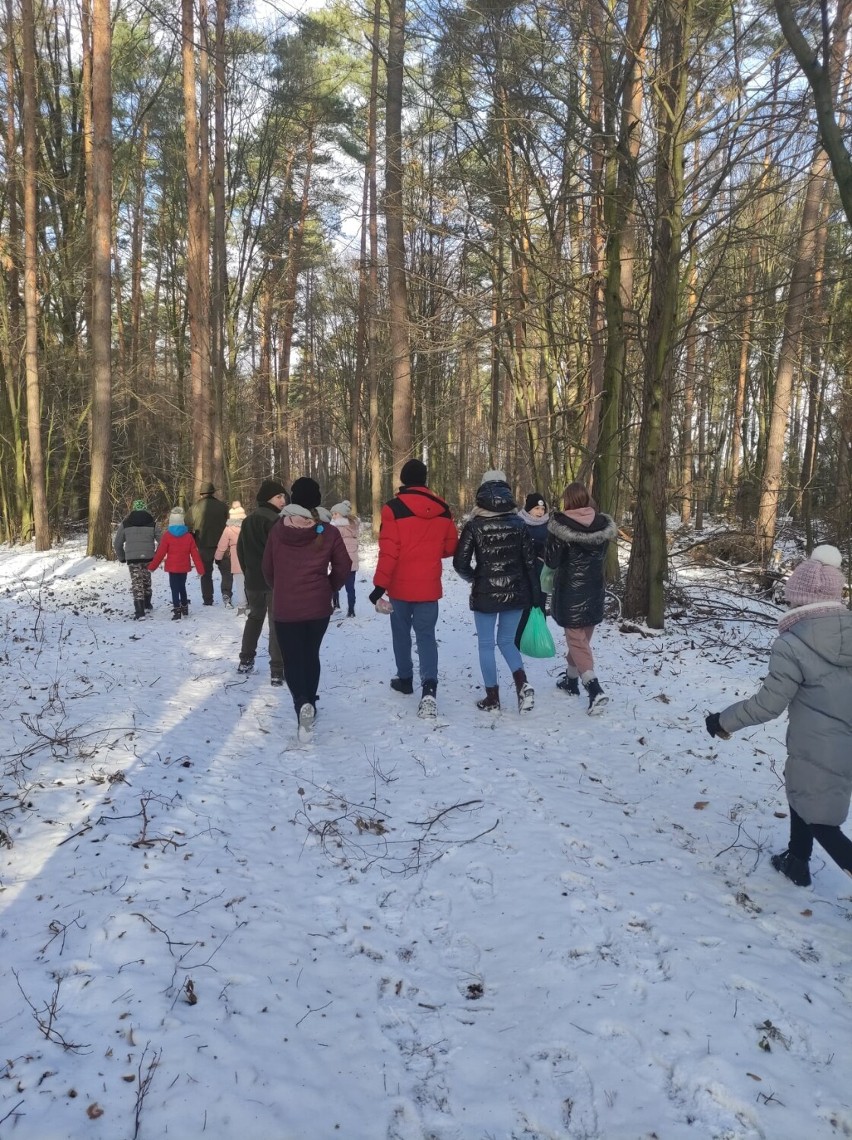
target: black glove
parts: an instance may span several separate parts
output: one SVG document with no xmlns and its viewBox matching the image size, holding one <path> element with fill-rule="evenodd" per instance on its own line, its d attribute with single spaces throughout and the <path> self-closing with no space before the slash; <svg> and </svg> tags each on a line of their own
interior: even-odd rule
<svg viewBox="0 0 852 1140">
<path fill-rule="evenodd" d="M 720 726 L 720 713 L 716 713 L 708 714 L 705 719 L 705 725 L 707 730 L 711 737 L 727 740 L 731 735 Z"/>
<path fill-rule="evenodd" d="M 379 587 L 375 587 L 368 597 L 371 604 L 375 605 L 380 598 L 385 594 L 384 588 Z"/>
</svg>

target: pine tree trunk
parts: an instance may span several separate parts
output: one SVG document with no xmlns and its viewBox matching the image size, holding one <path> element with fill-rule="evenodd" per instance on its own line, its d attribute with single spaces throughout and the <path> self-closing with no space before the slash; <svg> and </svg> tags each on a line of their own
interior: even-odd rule
<svg viewBox="0 0 852 1140">
<path fill-rule="evenodd" d="M 92 165 L 89 172 L 93 185 L 92 251 L 91 400 L 91 473 L 89 495 L 88 555 L 109 558 L 112 554 L 111 532 L 112 506 L 110 495 L 112 394 L 111 349 L 112 146 L 111 34 L 110 0 L 93 0 L 91 54 L 92 68 Z"/>
<path fill-rule="evenodd" d="M 389 35 L 387 48 L 385 209 L 388 277 L 388 313 L 393 382 L 393 448 L 395 469 L 412 456 L 412 415 L 413 411 L 404 228 L 402 145 L 402 117 L 406 13 L 405 0 L 388 0 Z"/>
<path fill-rule="evenodd" d="M 38 213 L 37 190 L 38 168 L 36 58 L 33 0 L 21 0 L 22 33 L 23 115 L 24 279 L 25 345 L 28 438 L 30 467 L 30 483 L 36 551 L 50 549 L 50 535 L 47 507 L 45 463 L 41 433 L 41 393 L 39 372 L 37 256 L 38 240 Z"/>
</svg>

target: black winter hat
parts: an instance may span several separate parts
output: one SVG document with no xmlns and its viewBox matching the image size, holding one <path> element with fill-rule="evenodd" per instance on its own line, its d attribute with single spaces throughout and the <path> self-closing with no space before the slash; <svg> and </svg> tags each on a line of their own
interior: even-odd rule
<svg viewBox="0 0 852 1140">
<path fill-rule="evenodd" d="M 411 459 L 403 465 L 400 474 L 400 481 L 403 486 L 421 486 L 426 484 L 427 480 L 427 467 L 423 462 L 417 459 Z"/>
<path fill-rule="evenodd" d="M 536 491 L 527 495 L 525 502 L 524 508 L 526 512 L 530 512 L 534 508 L 538 506 L 544 507 L 546 510 L 547 506 L 545 499 L 540 493 Z"/>
<path fill-rule="evenodd" d="M 315 509 L 321 505 L 322 495 L 319 485 L 312 479 L 308 477 L 301 477 L 294 482 L 291 489 L 291 502 L 308 510 Z"/>
<path fill-rule="evenodd" d="M 272 497 L 281 494 L 286 495 L 286 489 L 281 483 L 274 479 L 266 479 L 261 484 L 256 496 L 257 502 L 262 504 L 270 501 Z"/>
</svg>

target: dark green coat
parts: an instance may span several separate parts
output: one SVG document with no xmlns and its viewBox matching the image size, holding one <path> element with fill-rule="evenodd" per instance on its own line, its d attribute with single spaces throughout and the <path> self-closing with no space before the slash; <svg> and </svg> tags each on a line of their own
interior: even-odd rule
<svg viewBox="0 0 852 1140">
<path fill-rule="evenodd" d="M 225 503 L 210 495 L 204 495 L 191 507 L 190 516 L 186 521 L 200 551 L 208 551 L 212 554 L 217 546 L 228 519 L 228 509 Z"/>
<path fill-rule="evenodd" d="M 279 512 L 268 503 L 257 505 L 255 510 L 248 514 L 241 526 L 237 546 L 237 555 L 244 574 L 244 585 L 246 589 L 259 591 L 271 589 L 262 572 L 262 562 L 268 536 L 273 526 L 279 518 Z"/>
</svg>

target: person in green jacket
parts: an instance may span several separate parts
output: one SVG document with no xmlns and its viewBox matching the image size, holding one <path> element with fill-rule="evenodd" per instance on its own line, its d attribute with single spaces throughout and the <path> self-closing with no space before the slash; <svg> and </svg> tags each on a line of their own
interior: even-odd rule
<svg viewBox="0 0 852 1140">
<path fill-rule="evenodd" d="M 216 549 L 228 519 L 228 509 L 226 504 L 215 497 L 215 486 L 209 482 L 202 486 L 199 499 L 192 507 L 186 522 L 195 539 L 204 567 L 204 573 L 201 577 L 201 588 L 203 604 L 208 607 L 214 605 L 214 592 L 212 574 Z M 219 563 L 222 598 L 225 605 L 231 605 L 232 577 L 229 563 L 226 567 L 224 560 Z"/>
<path fill-rule="evenodd" d="M 278 687 L 284 685 L 284 670 L 283 659 L 275 630 L 272 603 L 273 593 L 263 574 L 262 564 L 268 536 L 282 509 L 289 501 L 284 486 L 275 479 L 266 479 L 262 483 L 256 495 L 257 507 L 247 515 L 241 526 L 237 546 L 237 555 L 243 571 L 246 601 L 248 610 L 239 656 L 238 673 L 248 674 L 253 671 L 258 642 L 265 622 L 268 622 L 271 684 Z"/>
</svg>

